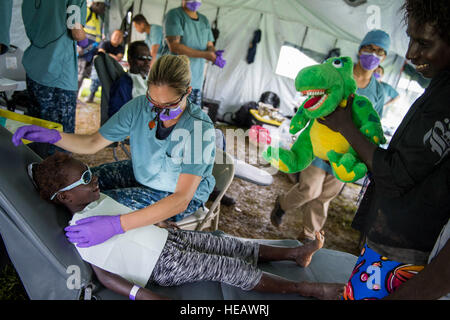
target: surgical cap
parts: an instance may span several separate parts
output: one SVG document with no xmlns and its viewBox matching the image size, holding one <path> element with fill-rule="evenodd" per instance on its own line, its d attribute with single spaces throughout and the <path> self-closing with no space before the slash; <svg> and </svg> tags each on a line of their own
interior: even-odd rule
<svg viewBox="0 0 450 320">
<path fill-rule="evenodd" d="M 371 30 L 366 34 L 361 43 L 359 47 L 360 50 L 363 46 L 371 44 L 376 45 L 384 49 L 387 55 L 390 45 L 390 37 L 385 31 L 381 30 Z"/>
</svg>

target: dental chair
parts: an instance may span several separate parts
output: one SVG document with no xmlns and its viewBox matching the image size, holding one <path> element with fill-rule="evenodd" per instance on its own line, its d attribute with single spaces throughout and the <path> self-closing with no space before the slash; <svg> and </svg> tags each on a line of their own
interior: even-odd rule
<svg viewBox="0 0 450 320">
<path fill-rule="evenodd" d="M 71 218 L 64 209 L 45 201 L 40 198 L 27 174 L 27 165 L 32 162 L 38 162 L 42 159 L 24 144 L 17 148 L 11 143 L 12 134 L 4 128 L 0 126 L 0 233 L 5 245 L 8 256 L 17 271 L 30 299 L 60 300 L 93 299 L 127 299 L 103 287 L 96 279 L 90 265 L 81 259 L 76 249 L 66 238 L 63 229 Z M 308 268 L 300 268 L 294 262 L 288 261 L 261 263 L 260 268 L 265 271 L 297 281 L 326 282 L 347 282 L 357 259 L 354 255 L 322 248 L 313 256 L 311 264 Z M 266 294 L 244 291 L 237 288 L 216 282 L 199 282 L 173 287 L 146 286 L 151 290 L 173 299 L 208 300 L 263 300 L 267 299 L 274 300 L 308 299 L 294 294 Z M 290 247 L 300 245 L 297 240 L 251 240 L 266 244 Z M 215 232 L 220 236 L 230 236 L 219 231 Z"/>
</svg>

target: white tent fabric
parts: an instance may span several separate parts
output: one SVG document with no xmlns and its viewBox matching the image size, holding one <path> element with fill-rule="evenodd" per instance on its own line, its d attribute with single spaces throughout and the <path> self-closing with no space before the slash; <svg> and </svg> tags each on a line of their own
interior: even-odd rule
<svg viewBox="0 0 450 320">
<path fill-rule="evenodd" d="M 351 7 L 341 0 L 204 0 L 200 12 L 207 16 L 212 23 L 216 18 L 217 8 L 221 8 L 218 18 L 218 27 L 221 32 L 215 48 L 226 50 L 224 56 L 227 61 L 227 66 L 223 69 L 207 64 L 203 97 L 221 101 L 220 114 L 236 110 L 243 104 L 250 101 L 257 101 L 264 91 L 272 91 L 278 94 L 281 100 L 280 111 L 288 115 L 293 113 L 293 109 L 299 102 L 296 96 L 293 80 L 279 75 L 275 73 L 281 46 L 286 42 L 324 54 L 335 47 L 340 47 L 342 55 L 347 55 L 355 59 L 359 43 L 366 33 L 374 26 L 388 32 L 392 37 L 390 54 L 385 62 L 385 81 L 393 85 L 397 83 L 404 61 L 403 57 L 407 48 L 408 41 L 399 11 L 403 1 L 370 0 L 365 4 L 358 7 Z M 151 23 L 161 24 L 165 12 L 180 5 L 181 0 L 135 0 L 134 13 L 143 13 Z M 254 31 L 259 28 L 262 32 L 262 38 L 258 46 L 254 63 L 250 64 L 246 62 L 247 51 Z M 134 31 L 133 40 L 143 38 Z M 307 38 L 303 37 L 308 26 Z"/>
<path fill-rule="evenodd" d="M 22 18 L 21 8 L 23 0 L 13 0 L 13 8 L 11 24 L 10 33 L 11 44 L 18 47 L 24 51 L 29 46 L 30 42 L 25 32 L 25 28 L 23 23 Z"/>
<path fill-rule="evenodd" d="M 216 18 L 217 8 L 220 8 L 218 19 L 218 27 L 221 32 L 215 48 L 225 50 L 224 57 L 227 61 L 227 66 L 223 69 L 207 64 L 203 97 L 221 101 L 220 114 L 236 110 L 243 104 L 249 101 L 257 101 L 264 91 L 273 91 L 279 95 L 281 102 L 280 109 L 285 114 L 292 114 L 294 106 L 298 104 L 293 80 L 276 74 L 275 72 L 281 47 L 286 42 L 326 55 L 329 50 L 336 47 L 341 48 L 341 55 L 347 55 L 355 59 L 359 43 L 366 33 L 372 28 L 376 27 L 384 30 L 391 35 L 391 49 L 387 59 L 382 65 L 386 68 L 384 81 L 396 86 L 404 61 L 404 55 L 407 49 L 408 41 L 399 9 L 403 0 L 369 0 L 364 4 L 357 7 L 348 6 L 344 0 L 204 0 L 200 10 L 212 23 Z M 162 24 L 163 18 L 167 11 L 181 4 L 181 0 L 111 0 L 106 33 L 120 27 L 127 10 L 133 5 L 133 14 L 143 13 L 151 24 Z M 20 5 L 23 0 L 14 0 L 14 11 L 11 32 L 11 43 L 25 49 L 28 43 L 21 21 Z M 246 60 L 247 51 L 254 31 L 259 28 L 262 32 L 262 38 L 257 50 L 254 63 L 248 64 Z M 133 30 L 132 40 L 144 38 Z"/>
</svg>

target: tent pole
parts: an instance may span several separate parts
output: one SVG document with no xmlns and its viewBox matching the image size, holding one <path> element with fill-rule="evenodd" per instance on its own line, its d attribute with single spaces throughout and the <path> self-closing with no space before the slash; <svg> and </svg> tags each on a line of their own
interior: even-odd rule
<svg viewBox="0 0 450 320">
<path fill-rule="evenodd" d="M 309 27 L 306 27 L 303 38 L 301 44 L 301 49 L 303 49 L 303 46 L 306 39 Z"/>
<path fill-rule="evenodd" d="M 168 0 L 166 0 L 164 10 L 164 15 L 163 20 L 167 12 L 168 4 Z"/>
</svg>

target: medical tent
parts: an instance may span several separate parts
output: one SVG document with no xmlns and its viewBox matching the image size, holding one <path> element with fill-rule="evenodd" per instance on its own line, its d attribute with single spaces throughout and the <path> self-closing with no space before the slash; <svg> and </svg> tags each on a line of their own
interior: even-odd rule
<svg viewBox="0 0 450 320">
<path fill-rule="evenodd" d="M 360 41 L 368 31 L 375 28 L 385 30 L 391 37 L 391 49 L 383 65 L 385 69 L 384 81 L 395 87 L 399 81 L 400 73 L 404 65 L 408 41 L 402 14 L 400 10 L 403 0 L 248 0 L 203 0 L 199 12 L 207 16 L 211 24 L 215 22 L 220 33 L 216 43 L 216 49 L 225 50 L 224 57 L 228 63 L 223 69 L 207 64 L 203 95 L 204 98 L 220 101 L 219 115 L 237 110 L 245 103 L 258 100 L 263 92 L 272 91 L 281 97 L 280 111 L 286 115 L 292 115 L 299 102 L 299 95 L 295 91 L 293 79 L 277 73 L 277 64 L 285 61 L 279 61 L 281 48 L 286 44 L 304 51 L 318 63 L 328 56 L 331 49 L 340 48 L 340 55 L 350 56 L 355 61 Z M 129 11 L 135 14 L 142 13 L 151 24 L 162 25 L 165 13 L 181 4 L 181 0 L 110 0 L 110 5 L 105 18 L 105 35 L 110 34 L 113 30 L 121 27 Z M 25 50 L 29 43 L 26 37 L 21 19 L 21 0 L 14 0 L 14 9 L 11 31 L 11 43 Z M 261 30 L 261 38 L 258 44 L 254 60 L 251 64 L 246 61 L 248 49 L 256 30 Z M 131 28 L 131 40 L 142 40 L 143 36 Z"/>
</svg>

